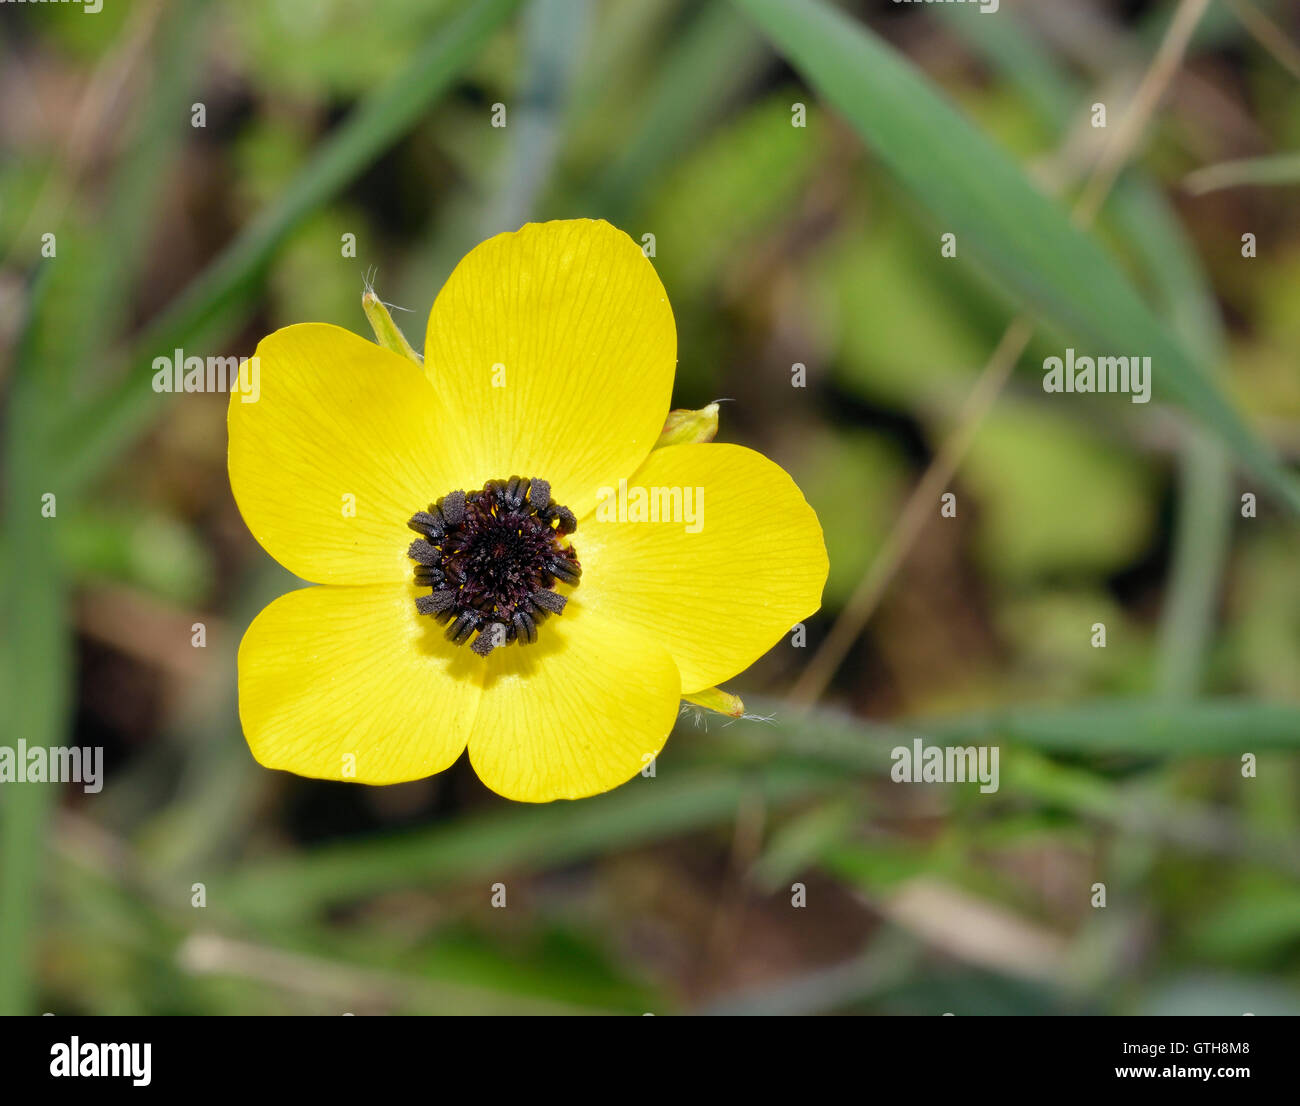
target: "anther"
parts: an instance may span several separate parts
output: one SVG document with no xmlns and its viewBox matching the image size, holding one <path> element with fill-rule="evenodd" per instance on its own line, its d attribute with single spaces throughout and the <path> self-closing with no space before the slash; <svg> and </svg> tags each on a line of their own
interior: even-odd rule
<svg viewBox="0 0 1300 1106">
<path fill-rule="evenodd" d="M 560 506 L 555 509 L 555 514 L 559 522 L 557 529 L 559 534 L 564 535 L 572 533 L 576 528 L 576 519 L 573 513 L 566 507 Z"/>
<path fill-rule="evenodd" d="M 531 602 L 544 611 L 556 614 L 562 613 L 568 600 L 557 593 L 545 590 L 538 590 L 530 596 Z"/>
<path fill-rule="evenodd" d="M 481 621 L 481 615 L 472 610 L 461 611 L 457 618 L 447 627 L 446 638 L 456 644 L 463 644 L 470 636 L 478 626 Z"/>
<path fill-rule="evenodd" d="M 421 614 L 436 614 L 450 609 L 455 604 L 455 592 L 448 590 L 438 590 L 429 595 L 418 596 L 416 600 L 417 611 Z"/>
<path fill-rule="evenodd" d="M 580 566 L 558 557 L 554 557 L 549 561 L 547 566 L 553 575 L 562 582 L 571 585 L 578 583 L 581 573 Z"/>
<path fill-rule="evenodd" d="M 550 486 L 548 481 L 538 478 L 534 478 L 529 482 L 528 493 L 528 501 L 533 510 L 539 512 L 544 510 L 548 507 L 550 500 Z"/>
<path fill-rule="evenodd" d="M 411 543 L 408 549 L 408 557 L 423 566 L 435 566 L 441 563 L 441 553 L 426 540 L 421 539 Z"/>
<path fill-rule="evenodd" d="M 499 644 L 505 644 L 507 640 L 507 631 L 505 625 L 501 623 L 492 623 L 483 629 L 470 647 L 473 652 L 480 656 L 486 656 Z"/>
<path fill-rule="evenodd" d="M 472 652 L 485 657 L 495 648 L 514 642 L 532 645 L 537 639 L 542 621 L 565 610 L 566 600 L 551 590 L 557 581 L 576 586 L 582 569 L 570 544 L 561 540 L 577 527 L 574 513 L 552 501 L 550 484 L 546 480 L 513 475 L 487 481 L 479 491 L 452 490 L 412 517 L 407 525 L 422 537 L 407 546 L 416 585 L 431 589 L 416 599 L 417 610 L 445 625 L 447 638 L 456 644 L 470 644 Z"/>
<path fill-rule="evenodd" d="M 442 537 L 445 532 L 445 528 L 442 519 L 429 512 L 419 511 L 407 523 L 408 527 L 418 533 L 422 534 L 428 538 L 435 539 Z"/>
<path fill-rule="evenodd" d="M 466 503 L 466 493 L 462 490 L 457 490 L 449 493 L 438 502 L 438 506 L 445 520 L 448 527 L 459 526 L 464 519 Z"/>
<path fill-rule="evenodd" d="M 536 624 L 530 614 L 522 610 L 515 612 L 512 618 L 512 625 L 517 636 L 523 643 L 530 644 L 535 643 L 537 636 Z"/>
</svg>

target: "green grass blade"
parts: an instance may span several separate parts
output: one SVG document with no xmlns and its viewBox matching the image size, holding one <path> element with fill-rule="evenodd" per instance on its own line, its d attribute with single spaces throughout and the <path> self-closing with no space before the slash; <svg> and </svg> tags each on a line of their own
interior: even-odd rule
<svg viewBox="0 0 1300 1106">
<path fill-rule="evenodd" d="M 93 364 L 93 357 L 111 341 L 131 307 L 130 299 L 150 244 L 156 212 L 165 195 L 171 165 L 190 128 L 175 106 L 192 102 L 188 92 L 202 78 L 201 54 L 210 4 L 204 0 L 166 10 L 156 33 L 153 50 L 158 62 L 151 82 L 144 88 L 134 127 L 140 138 L 129 144 L 114 167 L 107 207 L 100 222 L 103 240 L 93 254 L 94 268 L 78 306 L 78 321 L 69 339 L 74 370 L 82 363 Z"/>
<path fill-rule="evenodd" d="M 423 884 L 480 878 L 487 872 L 501 879 L 511 871 L 551 867 L 726 822 L 733 816 L 741 797 L 752 787 L 773 803 L 813 793 L 829 784 L 825 776 L 784 766 L 749 780 L 738 773 L 714 770 L 672 778 L 662 767 L 656 779 L 637 778 L 615 792 L 578 803 L 557 803 L 544 806 L 514 805 L 437 828 L 321 848 L 309 855 L 247 867 L 213 895 L 213 899 L 246 918 L 276 920 L 301 917 L 329 904 L 347 901 L 417 881 Z"/>
<path fill-rule="evenodd" d="M 3 561 L 6 570 L 0 580 L 4 623 L 0 643 L 0 677 L 4 707 L 3 745 L 14 746 L 22 738 L 29 747 L 62 745 L 68 714 L 71 658 L 66 597 L 54 540 L 61 516 L 44 517 L 42 496 L 54 492 L 56 512 L 71 506 L 50 483 L 50 428 L 61 393 L 56 377 L 42 373 L 41 338 L 36 322 L 49 269 L 38 280 L 30 305 L 27 325 L 17 353 L 5 428 Z M 32 1014 L 33 933 L 39 912 L 47 825 L 59 784 L 9 782 L 0 789 L 0 1015 Z"/>
<path fill-rule="evenodd" d="M 1189 353 L 1156 318 L 1111 256 L 1089 235 L 1074 226 L 1062 206 L 1038 191 L 1012 159 L 971 125 L 915 68 L 869 30 L 825 4 L 811 0 L 736 0 L 819 95 L 848 121 L 915 198 L 935 216 L 943 230 L 956 233 L 963 256 L 974 257 L 997 282 L 1036 316 L 1052 323 L 1099 353 L 1151 356 L 1157 394 L 1179 402 L 1215 432 L 1248 468 L 1256 472 L 1293 509 L 1300 513 L 1300 487 L 1281 466 L 1276 456 L 1247 426 L 1210 379 L 1203 360 Z"/>
<path fill-rule="evenodd" d="M 1188 175 L 1183 182 L 1186 189 L 1194 195 L 1240 186 L 1280 186 L 1300 184 L 1300 153 L 1287 153 L 1278 155 L 1232 161 L 1204 167 Z"/>
<path fill-rule="evenodd" d="M 648 184 L 654 181 L 688 149 L 692 139 L 719 115 L 728 98 L 760 69 L 763 57 L 762 40 L 725 5 L 705 5 L 658 65 L 655 78 L 645 97 L 645 107 L 636 123 L 636 130 L 596 183 L 586 201 L 592 211 L 618 223 L 638 212 Z"/>
<path fill-rule="evenodd" d="M 1289 704 L 1223 699 L 1188 702 L 1143 700 L 1102 701 L 1069 707 L 1022 707 L 965 719 L 909 724 L 938 742 L 969 741 L 978 738 L 999 737 L 1047 751 L 1077 753 L 1176 756 L 1199 755 L 1229 755 L 1273 749 L 1300 750 L 1300 707 Z"/>
<path fill-rule="evenodd" d="M 1154 699 L 1101 699 L 1074 705 L 1036 705 L 957 716 L 898 720 L 888 723 L 866 721 L 826 708 L 798 714 L 779 701 L 746 695 L 746 706 L 762 718 L 737 720 L 706 736 L 710 747 L 745 751 L 759 757 L 783 754 L 868 774 L 890 768 L 890 749 L 918 738 L 936 744 L 1006 741 L 1049 752 L 1175 757 L 1197 755 L 1230 755 L 1274 749 L 1300 751 L 1300 705 L 1243 699 L 1201 699 L 1189 702 Z"/>
<path fill-rule="evenodd" d="M 1221 444 L 1198 428 L 1189 428 L 1180 447 L 1177 523 L 1170 581 L 1161 619 L 1156 685 L 1162 694 L 1190 696 L 1196 694 L 1214 622 L 1214 612 L 1231 534 L 1230 515 L 1231 476 L 1228 458 Z M 1186 347 L 1205 351 L 1209 363 L 1221 362 L 1224 339 L 1223 321 L 1206 272 L 1163 193 L 1141 174 L 1131 173 L 1117 182 L 1108 213 L 1122 237 L 1133 244 L 1158 311 Z M 988 58 L 1048 126 L 1065 131 L 1072 113 L 1085 103 L 1085 92 L 1014 20 L 1001 21 L 995 30 L 986 20 L 954 18 L 946 24 Z"/>
<path fill-rule="evenodd" d="M 132 346 L 127 370 L 108 393 L 87 401 L 63 429 L 66 481 L 75 487 L 91 477 L 145 427 L 163 398 L 144 383 L 140 368 L 159 352 L 173 349 L 253 295 L 258 280 L 282 243 L 309 215 L 332 198 L 385 149 L 410 128 L 433 99 L 442 93 L 478 54 L 485 42 L 518 6 L 519 0 L 477 0 L 434 36 L 389 83 L 362 103 L 303 169 L 278 202 L 258 216 L 214 263 L 167 307 Z"/>
<path fill-rule="evenodd" d="M 550 180 L 559 150 L 563 125 L 568 117 L 576 69 L 590 34 L 591 4 L 586 0 L 533 0 L 521 19 L 524 41 L 523 70 L 518 98 L 522 101 L 511 122 L 515 140 L 509 149 L 483 223 L 484 238 L 503 231 L 514 231 L 535 215 L 539 198 Z"/>
</svg>

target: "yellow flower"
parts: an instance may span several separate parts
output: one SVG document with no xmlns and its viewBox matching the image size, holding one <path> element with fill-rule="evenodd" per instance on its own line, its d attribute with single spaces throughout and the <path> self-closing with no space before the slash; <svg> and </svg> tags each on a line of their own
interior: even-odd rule
<svg viewBox="0 0 1300 1106">
<path fill-rule="evenodd" d="M 448 768 L 465 749 L 482 782 L 503 796 L 528 802 L 588 796 L 625 783 L 661 751 L 684 695 L 706 691 L 747 667 L 818 606 L 828 565 L 819 522 L 788 474 L 753 450 L 714 442 L 656 446 L 669 409 L 676 357 L 674 317 L 654 268 L 631 238 L 602 221 L 578 220 L 533 224 L 482 243 L 461 261 L 432 306 L 421 365 L 335 326 L 303 323 L 277 331 L 259 343 L 260 395 L 253 403 L 234 393 L 229 407 L 229 475 L 234 496 L 253 537 L 288 570 L 317 585 L 288 593 L 264 608 L 245 633 L 238 656 L 240 717 L 250 749 L 261 764 L 311 777 L 385 784 L 421 778 Z"/>
</svg>

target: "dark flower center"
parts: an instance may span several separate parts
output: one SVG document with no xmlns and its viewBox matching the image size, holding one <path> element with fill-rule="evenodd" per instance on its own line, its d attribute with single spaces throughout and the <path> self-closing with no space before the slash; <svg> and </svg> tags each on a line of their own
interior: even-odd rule
<svg viewBox="0 0 1300 1106">
<path fill-rule="evenodd" d="M 417 597 L 418 612 L 431 615 L 447 626 L 446 636 L 455 644 L 464 644 L 476 633 L 471 649 L 484 657 L 495 647 L 513 642 L 532 643 L 537 639 L 538 625 L 549 615 L 562 613 L 567 600 L 552 590 L 557 582 L 576 586 L 582 569 L 571 546 L 560 541 L 576 529 L 576 519 L 569 509 L 552 502 L 547 480 L 515 477 L 489 481 L 479 492 L 452 491 L 413 516 L 407 525 L 423 537 L 409 545 L 408 556 L 417 563 L 413 575 L 418 585 L 431 587 L 431 594 Z"/>
</svg>

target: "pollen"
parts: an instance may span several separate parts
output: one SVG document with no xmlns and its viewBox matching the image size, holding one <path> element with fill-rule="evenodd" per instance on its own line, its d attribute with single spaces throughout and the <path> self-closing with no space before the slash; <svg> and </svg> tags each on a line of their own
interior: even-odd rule
<svg viewBox="0 0 1300 1106">
<path fill-rule="evenodd" d="M 577 527 L 572 511 L 552 501 L 546 479 L 513 477 L 488 481 L 479 491 L 453 490 L 411 517 L 407 525 L 421 537 L 408 546 L 417 585 L 431 589 L 416 599 L 417 610 L 445 625 L 447 638 L 457 645 L 469 643 L 472 651 L 484 657 L 499 645 L 535 643 L 540 625 L 549 615 L 561 615 L 568 600 L 554 590 L 557 584 L 578 585 L 582 569 L 568 538 Z"/>
</svg>

